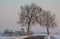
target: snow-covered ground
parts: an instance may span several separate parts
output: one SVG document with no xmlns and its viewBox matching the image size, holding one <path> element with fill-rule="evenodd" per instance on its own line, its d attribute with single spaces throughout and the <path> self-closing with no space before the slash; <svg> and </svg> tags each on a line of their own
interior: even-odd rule
<svg viewBox="0 0 60 39">
<path fill-rule="evenodd" d="M 0 39 L 15 39 L 21 37 L 19 36 L 0 36 Z"/>
<path fill-rule="evenodd" d="M 53 37 L 53 39 L 60 39 L 60 34 L 51 34 L 49 35 Z M 39 35 L 44 36 L 48 36 L 45 34 L 34 34 L 34 36 Z"/>
<path fill-rule="evenodd" d="M 54 35 L 50 35 L 54 37 L 54 39 L 60 39 L 60 35 L 56 35 L 58 34 Z"/>
<path fill-rule="evenodd" d="M 14 39 L 22 37 L 23 36 L 0 36 L 0 39 Z M 54 37 L 52 38 L 54 39 L 60 39 L 60 35 L 58 34 L 49 34 Z M 40 35 L 47 35 L 45 34 L 33 34 L 33 36 Z"/>
</svg>

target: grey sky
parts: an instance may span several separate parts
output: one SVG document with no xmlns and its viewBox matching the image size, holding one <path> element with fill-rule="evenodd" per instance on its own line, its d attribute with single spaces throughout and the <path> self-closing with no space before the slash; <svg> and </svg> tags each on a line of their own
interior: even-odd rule
<svg viewBox="0 0 60 39">
<path fill-rule="evenodd" d="M 59 27 L 60 29 L 60 0 L 0 0 L 0 31 L 2 31 L 6 29 L 16 30 L 20 30 L 20 27 L 17 23 L 18 17 L 18 13 L 20 9 L 20 6 L 23 5 L 28 4 L 35 3 L 40 6 L 44 9 L 46 10 L 50 10 L 51 12 L 56 14 L 56 18 L 57 24 L 58 27 L 54 29 L 50 30 L 53 31 L 54 30 L 55 31 L 56 29 L 56 32 L 60 32 Z M 40 31 L 44 28 L 40 29 L 37 29 L 36 26 L 33 30 L 35 29 L 36 31 Z M 43 29 L 43 31 L 44 31 L 44 30 Z"/>
</svg>

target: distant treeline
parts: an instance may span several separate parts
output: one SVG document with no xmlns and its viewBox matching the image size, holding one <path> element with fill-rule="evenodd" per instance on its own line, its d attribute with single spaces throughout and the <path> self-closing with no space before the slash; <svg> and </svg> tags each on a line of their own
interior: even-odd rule
<svg viewBox="0 0 60 39">
<path fill-rule="evenodd" d="M 4 35 L 7 36 L 19 36 L 26 35 L 26 32 L 24 30 L 18 31 L 7 30 L 9 29 L 5 30 L 3 33 L 3 37 Z M 32 35 L 33 33 L 33 31 L 30 31 L 29 34 Z"/>
</svg>

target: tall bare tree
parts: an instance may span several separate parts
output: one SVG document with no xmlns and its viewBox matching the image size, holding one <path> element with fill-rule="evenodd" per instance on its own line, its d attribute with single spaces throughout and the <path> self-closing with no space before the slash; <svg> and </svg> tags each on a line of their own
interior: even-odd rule
<svg viewBox="0 0 60 39">
<path fill-rule="evenodd" d="M 19 21 L 18 23 L 23 24 L 27 24 L 28 26 L 27 31 L 27 35 L 28 35 L 30 27 L 30 25 L 36 22 L 36 19 L 34 19 L 38 17 L 38 14 L 40 14 L 42 10 L 42 8 L 33 3 L 30 5 L 21 6 L 21 8 L 20 15 L 18 16 L 20 16 Z"/>
<path fill-rule="evenodd" d="M 43 9 L 42 14 L 42 15 L 39 19 L 41 20 L 39 21 L 38 19 L 39 24 L 44 27 L 46 27 L 47 31 L 47 35 L 49 36 L 49 28 L 53 28 L 56 27 L 55 15 L 56 14 L 51 14 L 51 12 L 49 11 L 44 11 Z"/>
</svg>

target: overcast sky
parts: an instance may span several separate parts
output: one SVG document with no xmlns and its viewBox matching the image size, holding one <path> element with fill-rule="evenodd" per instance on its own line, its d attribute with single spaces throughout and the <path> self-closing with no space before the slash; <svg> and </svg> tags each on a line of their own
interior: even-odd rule
<svg viewBox="0 0 60 39">
<path fill-rule="evenodd" d="M 60 0 L 0 0 L 0 31 L 4 31 L 5 29 L 16 30 L 20 30 L 20 25 L 17 24 L 17 21 L 19 17 L 18 18 L 18 13 L 20 9 L 20 6 L 23 5 L 28 4 L 35 3 L 41 7 L 46 10 L 50 10 L 51 12 L 56 14 L 56 18 L 57 28 L 53 29 L 50 29 L 51 31 L 60 32 L 59 28 L 60 30 Z M 35 25 L 39 27 L 34 27 L 33 30 L 37 32 L 39 31 L 40 33 L 41 30 L 46 31 L 46 29 L 41 28 L 37 25 Z"/>
</svg>

